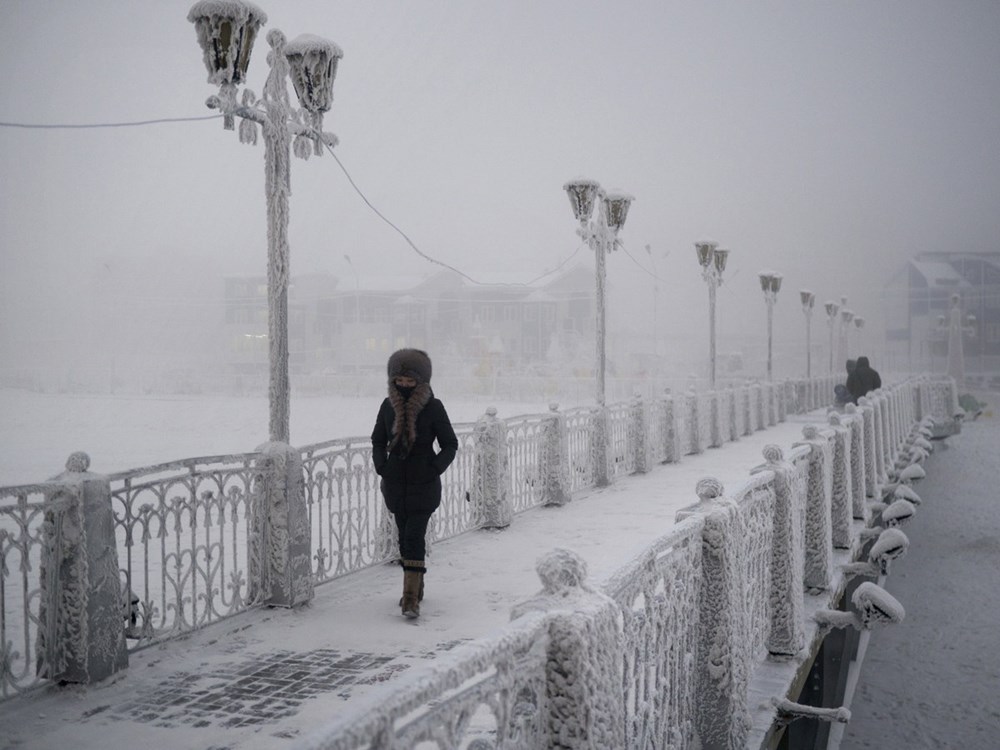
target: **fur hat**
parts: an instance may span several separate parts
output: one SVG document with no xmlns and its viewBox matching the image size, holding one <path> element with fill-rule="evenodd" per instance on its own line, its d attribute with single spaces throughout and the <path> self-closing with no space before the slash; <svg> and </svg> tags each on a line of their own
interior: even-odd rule
<svg viewBox="0 0 1000 750">
<path fill-rule="evenodd" d="M 419 384 L 430 383 L 432 372 L 432 363 L 427 353 L 418 349 L 407 348 L 398 350 L 391 355 L 388 361 L 387 370 L 388 377 L 390 381 L 397 377 L 411 377 Z"/>
</svg>

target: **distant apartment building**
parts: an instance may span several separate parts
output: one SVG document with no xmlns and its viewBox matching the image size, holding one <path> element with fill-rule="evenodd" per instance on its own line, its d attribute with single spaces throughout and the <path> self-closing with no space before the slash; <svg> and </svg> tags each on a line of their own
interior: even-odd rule
<svg viewBox="0 0 1000 750">
<path fill-rule="evenodd" d="M 947 355 L 947 338 L 945 325 L 953 294 L 959 294 L 961 308 L 967 322 L 964 344 L 967 372 L 1000 373 L 1000 253 L 933 252 L 920 254 L 906 263 L 884 288 L 887 355 L 896 367 L 933 367 Z"/>
<path fill-rule="evenodd" d="M 556 360 L 563 362 L 591 353 L 595 313 L 593 271 L 580 264 L 539 284 L 476 284 L 449 270 L 422 279 L 387 276 L 349 279 L 323 274 L 293 277 L 289 290 L 289 366 L 292 373 L 362 374 L 382 372 L 388 354 L 404 345 L 427 349 L 439 356 L 467 362 L 472 367 L 529 371 Z M 268 371 L 268 309 L 266 277 L 230 277 L 225 280 L 225 329 L 227 361 L 231 374 L 262 376 Z"/>
</svg>

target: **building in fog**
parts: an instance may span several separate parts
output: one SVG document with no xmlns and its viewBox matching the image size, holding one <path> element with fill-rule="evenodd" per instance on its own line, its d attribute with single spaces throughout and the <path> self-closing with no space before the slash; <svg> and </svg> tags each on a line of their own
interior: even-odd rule
<svg viewBox="0 0 1000 750">
<path fill-rule="evenodd" d="M 967 372 L 990 378 L 1000 375 L 1000 253 L 970 253 L 935 252 L 921 254 L 908 261 L 886 285 L 883 296 L 886 325 L 886 352 L 892 366 L 898 368 L 943 370 L 947 349 L 946 322 L 952 294 L 959 294 L 962 311 L 968 321 L 968 332 L 964 344 Z"/>
<path fill-rule="evenodd" d="M 475 374 L 540 372 L 559 364 L 579 362 L 579 368 L 592 367 L 595 304 L 593 271 L 580 264 L 535 285 L 508 283 L 475 284 L 448 269 L 423 278 L 389 276 L 341 278 L 326 274 L 293 277 L 289 289 L 289 368 L 295 375 L 351 375 L 383 373 L 388 353 L 405 346 L 430 349 L 437 358 L 449 360 Z M 268 371 L 267 288 L 265 276 L 246 276 L 225 278 L 225 346 L 228 371 L 239 378 L 265 379 Z"/>
</svg>

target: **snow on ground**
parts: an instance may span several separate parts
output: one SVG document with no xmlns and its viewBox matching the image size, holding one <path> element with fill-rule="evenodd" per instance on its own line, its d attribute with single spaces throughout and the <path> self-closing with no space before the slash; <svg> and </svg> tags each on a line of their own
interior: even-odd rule
<svg viewBox="0 0 1000 750">
<path fill-rule="evenodd" d="M 266 397 L 186 396 L 136 396 L 48 394 L 16 389 L 0 389 L 0 486 L 39 482 L 63 471 L 66 459 L 73 451 L 86 451 L 91 457 L 91 472 L 110 473 L 187 458 L 250 452 L 268 439 L 268 405 Z M 299 396 L 291 395 L 290 431 L 293 445 L 300 446 L 332 439 L 370 435 L 381 399 L 373 398 Z M 475 422 L 491 403 L 485 400 L 453 399 L 440 392 L 453 423 Z M 497 404 L 500 418 L 548 411 L 547 403 Z M 565 404 L 567 408 L 584 404 Z"/>
</svg>

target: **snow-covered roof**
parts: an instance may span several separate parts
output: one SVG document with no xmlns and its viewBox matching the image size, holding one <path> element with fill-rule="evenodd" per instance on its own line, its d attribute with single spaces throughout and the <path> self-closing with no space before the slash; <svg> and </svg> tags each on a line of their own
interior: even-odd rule
<svg viewBox="0 0 1000 750">
<path fill-rule="evenodd" d="M 950 264 L 944 262 L 922 261 L 911 261 L 913 268 L 925 278 L 929 286 L 971 286 Z"/>
</svg>

